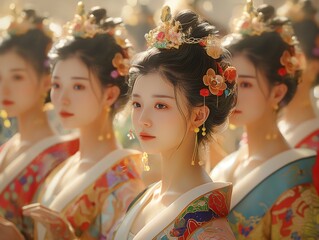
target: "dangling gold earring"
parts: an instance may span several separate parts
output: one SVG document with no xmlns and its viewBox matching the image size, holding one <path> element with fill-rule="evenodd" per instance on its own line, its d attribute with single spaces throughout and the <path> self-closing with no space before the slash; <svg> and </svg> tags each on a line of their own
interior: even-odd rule
<svg viewBox="0 0 319 240">
<path fill-rule="evenodd" d="M 148 161 L 148 154 L 145 152 L 143 152 L 142 159 L 143 167 L 144 171 L 149 171 L 150 169 L 150 167 Z"/>
<path fill-rule="evenodd" d="M 11 123 L 9 119 L 8 120 L 8 115 L 6 111 L 4 110 L 0 110 L 0 116 L 3 120 L 3 124 L 5 128 L 9 128 L 11 127 Z"/>
<path fill-rule="evenodd" d="M 204 121 L 202 129 L 202 136 L 206 136 L 206 132 L 205 121 Z M 204 95 L 204 110 L 205 108 L 206 104 L 205 100 L 205 96 Z M 204 111 L 205 115 L 204 117 L 206 120 L 206 114 L 205 109 Z"/>
<path fill-rule="evenodd" d="M 105 139 L 110 139 L 111 137 L 111 133 L 106 133 L 106 134 L 104 133 L 105 129 L 105 123 L 110 111 L 111 111 L 111 108 L 108 106 L 107 106 L 104 108 L 106 112 L 105 117 L 103 120 L 101 131 L 100 135 L 98 136 L 98 140 L 101 141 L 103 141 Z"/>
<path fill-rule="evenodd" d="M 277 139 L 278 135 L 276 131 L 276 126 L 274 126 L 272 131 L 271 132 L 273 133 L 267 133 L 266 136 L 266 140 L 273 140 Z M 275 114 L 277 114 L 279 107 L 277 103 L 273 108 L 274 115 Z"/>
<path fill-rule="evenodd" d="M 195 144 L 193 153 L 192 158 L 191 165 L 193 165 L 194 167 L 195 163 L 196 156 L 198 145 L 198 139 L 197 135 L 200 129 L 197 127 L 194 129 L 195 135 Z"/>
</svg>

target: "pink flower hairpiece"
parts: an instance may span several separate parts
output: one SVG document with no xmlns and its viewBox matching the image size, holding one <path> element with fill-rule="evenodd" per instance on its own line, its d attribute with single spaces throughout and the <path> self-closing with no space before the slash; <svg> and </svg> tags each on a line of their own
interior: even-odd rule
<svg viewBox="0 0 319 240">
<path fill-rule="evenodd" d="M 221 41 L 215 36 L 211 34 L 211 35 L 201 38 L 188 37 L 182 30 L 182 27 L 179 21 L 173 21 L 172 18 L 170 7 L 164 6 L 162 9 L 161 19 L 162 23 L 156 28 L 151 30 L 146 34 L 145 33 L 145 38 L 149 47 L 155 47 L 159 49 L 177 49 L 183 44 L 199 44 L 205 48 L 208 55 L 215 59 L 219 58 L 223 52 L 221 45 Z"/>
<path fill-rule="evenodd" d="M 156 28 L 149 31 L 149 33 L 145 34 L 145 38 L 149 46 L 155 47 L 158 48 L 169 49 L 174 48 L 178 49 L 181 44 L 183 43 L 185 36 L 185 35 L 181 30 L 180 32 L 181 28 L 180 22 L 177 21 L 173 22 L 172 19 L 171 11 L 169 6 L 164 6 L 162 9 L 161 19 L 162 23 L 157 27 Z"/>
</svg>

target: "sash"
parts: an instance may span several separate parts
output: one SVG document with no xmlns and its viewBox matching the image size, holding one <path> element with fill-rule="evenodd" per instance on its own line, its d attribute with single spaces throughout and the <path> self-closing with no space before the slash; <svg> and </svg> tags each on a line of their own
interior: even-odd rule
<svg viewBox="0 0 319 240">
<path fill-rule="evenodd" d="M 110 153 L 84 173 L 75 178 L 72 182 L 63 188 L 57 195 L 52 198 L 52 201 L 47 203 L 46 207 L 47 207 L 60 213 L 64 208 L 84 191 L 88 187 L 92 184 L 108 169 L 113 166 L 113 165 L 127 156 L 136 154 L 140 154 L 140 152 L 136 150 L 130 149 L 117 149 Z M 65 172 L 67 168 L 74 161 L 69 161 L 52 179 L 48 186 L 49 191 L 48 193 L 52 193 L 57 183 L 61 177 L 61 173 Z M 39 223 L 35 223 L 37 224 L 37 233 L 38 239 L 43 239 L 46 233 L 46 229 Z M 48 199 L 47 193 L 42 196 Z"/>
<path fill-rule="evenodd" d="M 231 187 L 231 183 L 217 182 L 211 182 L 199 186 L 187 192 L 182 195 L 159 214 L 142 228 L 133 239 L 152 239 L 155 237 L 171 223 L 175 220 L 178 215 L 193 201 L 200 196 L 208 193 L 214 190 L 227 187 Z M 155 190 L 161 185 L 161 182 L 158 182 L 147 191 L 146 192 L 139 201 L 137 201 L 133 207 L 127 214 L 115 235 L 115 240 L 119 240 L 128 239 L 129 237 L 131 227 L 138 214 L 152 195 Z"/>
<path fill-rule="evenodd" d="M 20 172 L 28 166 L 37 156 L 50 147 L 56 144 L 72 140 L 76 138 L 74 135 L 59 136 L 55 135 L 44 139 L 36 143 L 26 151 L 22 153 L 18 156 L 5 168 L 3 172 L 0 172 L 0 192 L 2 192 L 8 184 L 14 180 Z M 3 161 L 10 147 L 18 138 L 20 134 L 15 134 L 4 146 L 0 154 L 0 163 Z"/>
<path fill-rule="evenodd" d="M 266 162 L 261 166 L 254 170 L 239 183 L 234 188 L 234 199 L 228 219 L 232 224 L 236 224 L 237 221 L 234 212 L 238 212 L 244 216 L 247 219 L 252 216 L 257 217 L 262 217 L 267 211 L 276 201 L 282 193 L 298 185 L 304 184 L 312 182 L 312 168 L 315 162 L 315 156 L 308 155 L 315 152 L 305 149 L 298 149 L 283 153 Z M 296 156 L 294 152 L 299 150 L 303 150 Z"/>
</svg>

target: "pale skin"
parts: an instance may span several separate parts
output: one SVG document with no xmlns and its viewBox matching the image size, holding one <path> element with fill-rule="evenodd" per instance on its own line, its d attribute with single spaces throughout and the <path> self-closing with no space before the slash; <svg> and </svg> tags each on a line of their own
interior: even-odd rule
<svg viewBox="0 0 319 240">
<path fill-rule="evenodd" d="M 267 85 L 267 81 L 262 73 L 258 71 L 250 61 L 243 55 L 235 55 L 233 58 L 233 63 L 237 70 L 238 74 L 238 96 L 236 109 L 230 119 L 230 122 L 238 126 L 244 126 L 248 139 L 248 144 L 240 149 L 238 157 L 227 173 L 226 180 L 231 182 L 235 185 L 244 176 L 260 165 L 271 157 L 286 150 L 290 149 L 284 138 L 280 133 L 276 123 L 277 118 L 277 114 L 274 110 L 285 95 L 287 91 L 287 87 L 283 84 L 278 84 L 271 88 Z M 269 140 L 266 137 L 269 133 L 274 134 L 278 137 Z"/>
<path fill-rule="evenodd" d="M 1 108 L 7 112 L 9 117 L 16 117 L 17 119 L 20 138 L 9 150 L 5 158 L 0 167 L 0 171 L 2 171 L 11 163 L 14 158 L 42 139 L 54 135 L 49 125 L 46 114 L 43 110 L 44 98 L 50 87 L 50 76 L 48 75 L 39 76 L 31 65 L 25 60 L 13 51 L 12 50 L 0 55 L 0 100 Z"/>
<path fill-rule="evenodd" d="M 134 85 L 132 95 L 132 102 L 133 106 L 132 117 L 132 122 L 137 136 L 141 144 L 142 149 L 151 154 L 160 154 L 162 162 L 161 176 L 162 184 L 161 188 L 157 190 L 151 199 L 139 213 L 130 230 L 135 235 L 151 220 L 163 210 L 176 200 L 182 194 L 200 185 L 211 182 L 211 180 L 204 168 L 196 164 L 191 166 L 192 156 L 194 149 L 195 137 L 194 128 L 201 126 L 206 119 L 209 113 L 209 109 L 205 106 L 199 107 L 192 109 L 190 113 L 187 109 L 185 97 L 178 91 L 175 97 L 173 86 L 166 81 L 157 73 L 150 73 L 143 76 L 139 76 Z M 215 222 L 224 226 L 228 223 L 224 219 L 220 219 Z M 185 116 L 185 119 L 178 108 L 176 101 L 178 101 L 181 110 Z M 198 163 L 198 156 L 195 163 Z"/>
<path fill-rule="evenodd" d="M 0 102 L 1 108 L 7 112 L 9 117 L 16 117 L 20 136 L 18 140 L 13 143 L 0 165 L 0 171 L 4 171 L 14 160 L 17 156 L 26 151 L 37 142 L 43 139 L 55 135 L 51 129 L 45 112 L 43 111 L 44 97 L 47 93 L 50 87 L 50 76 L 46 74 L 39 76 L 31 64 L 12 50 L 10 50 L 0 55 Z M 0 228 L 1 236 L 5 239 L 23 239 L 22 235 L 19 232 L 14 225 L 3 218 L 0 219 Z"/>
<path fill-rule="evenodd" d="M 58 192 L 75 178 L 93 166 L 105 156 L 112 151 L 119 147 L 115 138 L 112 123 L 112 118 L 107 110 L 117 99 L 120 93 L 119 87 L 113 86 L 103 88 L 96 76 L 82 61 L 75 57 L 71 57 L 64 60 L 58 61 L 54 68 L 52 75 L 52 85 L 51 98 L 57 112 L 61 118 L 63 126 L 70 129 L 78 128 L 80 133 L 80 158 L 73 160 L 72 168 L 68 169 L 63 177 L 54 191 Z M 75 239 L 73 231 L 67 222 L 57 213 L 38 204 L 24 210 L 24 214 L 30 216 L 35 220 L 45 224 L 49 233 L 53 237 L 60 237 L 60 233 L 53 231 L 49 227 L 52 220 L 61 226 L 61 228 L 68 232 L 69 236 Z M 98 139 L 102 132 L 109 137 L 101 139 Z M 81 239 L 89 239 L 84 232 Z M 64 113 L 69 113 L 68 118 Z"/>
</svg>

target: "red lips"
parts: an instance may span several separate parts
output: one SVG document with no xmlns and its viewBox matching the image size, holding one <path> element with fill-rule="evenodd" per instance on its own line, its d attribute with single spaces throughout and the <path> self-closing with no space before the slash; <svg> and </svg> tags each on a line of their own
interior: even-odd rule
<svg viewBox="0 0 319 240">
<path fill-rule="evenodd" d="M 64 111 L 61 111 L 60 114 L 61 117 L 64 118 L 68 118 L 74 116 L 74 114 Z"/>
<path fill-rule="evenodd" d="M 8 100 L 3 100 L 2 103 L 3 106 L 7 106 L 15 104 L 13 103 L 15 102 Z"/>
<path fill-rule="evenodd" d="M 154 139 L 155 138 L 157 137 L 150 135 L 147 133 L 145 133 L 141 132 L 139 136 L 140 136 L 140 139 L 145 141 Z"/>
</svg>

